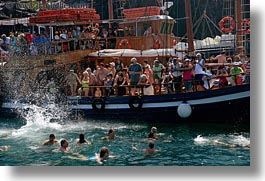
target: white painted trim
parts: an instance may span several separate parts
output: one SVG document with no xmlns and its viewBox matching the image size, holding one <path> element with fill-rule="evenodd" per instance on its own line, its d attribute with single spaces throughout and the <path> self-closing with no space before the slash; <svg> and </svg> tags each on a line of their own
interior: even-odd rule
<svg viewBox="0 0 265 181">
<path fill-rule="evenodd" d="M 232 100 L 249 97 L 250 95 L 250 91 L 245 91 L 247 92 L 244 92 L 232 94 L 220 96 L 209 98 L 200 99 L 196 100 L 190 100 L 186 102 L 191 105 L 195 105 L 206 104 L 215 103 Z M 172 107 L 177 106 L 183 102 L 181 101 L 172 101 L 174 102 L 170 102 L 152 103 L 144 103 L 142 107 L 143 108 L 155 108 Z M 128 104 L 106 104 L 105 109 L 128 109 L 130 108 Z M 92 109 L 92 106 L 87 104 L 88 105 L 75 105 L 70 107 L 70 108 L 75 109 Z"/>
<path fill-rule="evenodd" d="M 238 99 L 243 98 L 250 97 L 250 91 L 247 91 L 243 92 L 225 95 L 213 97 L 200 99 L 196 100 L 190 100 L 186 102 L 191 105 L 194 105 L 209 104 Z M 142 107 L 143 108 L 159 108 L 172 107 L 177 106 L 183 102 L 181 101 L 175 101 L 171 102 L 151 103 L 144 103 Z M 22 103 L 3 103 L 2 108 L 13 109 L 18 109 L 16 108 L 25 109 L 30 108 L 30 105 Z M 129 104 L 125 103 L 127 104 L 107 104 L 105 105 L 105 109 L 130 109 Z M 79 105 L 69 105 L 69 109 L 73 109 L 88 110 L 93 109 L 91 104 L 81 104 Z"/>
</svg>

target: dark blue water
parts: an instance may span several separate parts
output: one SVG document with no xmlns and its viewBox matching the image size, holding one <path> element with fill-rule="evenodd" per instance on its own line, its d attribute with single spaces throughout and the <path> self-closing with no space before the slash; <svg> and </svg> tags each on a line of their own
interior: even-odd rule
<svg viewBox="0 0 265 181">
<path fill-rule="evenodd" d="M 218 124 L 175 124 L 151 123 L 127 121 L 99 120 L 80 119 L 76 120 L 67 120 L 64 116 L 64 121 L 57 119 L 57 121 L 51 121 L 54 116 L 58 117 L 58 115 L 48 114 L 42 109 L 37 109 L 23 119 L 0 119 L 0 146 L 9 145 L 9 150 L 5 152 L 0 152 L 0 165 L 9 165 L 13 166 L 28 165 L 34 166 L 41 165 L 70 166 L 90 166 L 99 165 L 93 158 L 103 145 L 110 149 L 111 155 L 115 155 L 115 158 L 109 158 L 104 160 L 102 165 L 111 166 L 250 166 L 250 148 L 244 146 L 250 143 L 250 136 L 249 127 L 244 125 Z M 69 141 L 70 153 L 64 153 L 58 152 L 59 145 L 47 146 L 42 146 L 42 144 L 53 132 L 58 140 L 65 139 Z M 149 154 L 144 153 L 143 149 L 147 148 L 149 140 L 146 138 L 152 126 L 156 126 L 160 137 L 155 141 L 155 148 L 161 151 L 157 153 Z M 93 143 L 92 144 L 79 146 L 76 143 L 81 132 L 85 134 L 85 138 Z M 114 129 L 116 133 L 115 139 L 110 141 L 101 138 L 106 136 L 110 128 Z M 238 146 L 232 147 L 215 143 L 214 140 Z M 84 157 L 89 157 L 89 159 L 80 159 L 80 155 Z"/>
</svg>

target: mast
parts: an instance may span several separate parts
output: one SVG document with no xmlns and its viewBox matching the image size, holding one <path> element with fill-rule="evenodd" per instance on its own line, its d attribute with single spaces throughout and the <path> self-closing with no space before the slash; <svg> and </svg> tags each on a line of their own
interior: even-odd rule
<svg viewBox="0 0 265 181">
<path fill-rule="evenodd" d="M 113 20 L 113 1 L 112 0 L 108 0 L 108 9 L 109 19 L 112 20 Z"/>
<path fill-rule="evenodd" d="M 236 30 L 237 44 L 236 42 L 237 46 L 237 52 L 241 55 L 243 55 L 243 49 L 244 51 L 243 44 L 243 34 L 241 20 L 242 22 L 241 13 L 242 9 L 241 8 L 241 0 L 236 0 L 235 3 L 235 7 L 236 13 L 235 11 L 236 19 L 236 28 L 237 32 Z"/>
<path fill-rule="evenodd" d="M 113 1 L 112 0 L 108 0 L 108 10 L 109 20 L 113 20 Z M 109 27 L 111 28 L 112 27 L 111 23 L 109 23 Z"/>
<path fill-rule="evenodd" d="M 187 18 L 186 21 L 187 39 L 188 37 L 188 53 L 193 53 L 194 51 L 193 37 L 193 35 L 194 37 L 193 32 L 192 17 L 191 10 L 190 0 L 185 0 L 185 14 Z"/>
</svg>

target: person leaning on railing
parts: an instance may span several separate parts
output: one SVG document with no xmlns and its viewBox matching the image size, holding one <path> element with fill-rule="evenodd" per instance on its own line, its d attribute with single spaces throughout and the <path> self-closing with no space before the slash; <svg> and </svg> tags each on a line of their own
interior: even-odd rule
<svg viewBox="0 0 265 181">
<path fill-rule="evenodd" d="M 118 74 L 119 75 L 115 77 L 114 84 L 115 89 L 117 97 L 118 96 L 122 96 L 126 94 L 126 80 L 124 76 L 123 72 L 119 72 Z"/>
<path fill-rule="evenodd" d="M 161 88 L 162 76 L 163 71 L 167 70 L 166 69 L 162 63 L 160 63 L 160 62 L 157 57 L 154 61 L 153 70 L 152 68 L 153 72 L 153 76 L 154 76 L 153 78 L 154 82 L 158 82 L 157 83 L 156 87 L 157 85 L 158 93 L 159 93 Z"/>
<path fill-rule="evenodd" d="M 145 95 L 154 95 L 154 89 L 153 87 L 148 80 L 148 78 L 146 74 L 142 74 L 139 79 L 138 85 L 140 86 L 142 90 L 142 94 Z"/>
<path fill-rule="evenodd" d="M 228 74 L 225 68 L 225 66 L 219 66 L 217 71 L 216 76 L 219 80 L 218 83 L 219 88 L 225 88 L 229 85 L 228 84 L 227 78 Z"/>
<path fill-rule="evenodd" d="M 173 60 L 173 64 L 171 66 L 171 70 L 173 78 L 173 84 L 175 91 L 176 95 L 178 93 L 181 93 L 182 77 L 182 70 L 181 72 L 182 63 L 180 61 L 182 60 L 179 58 L 174 58 Z"/>
<path fill-rule="evenodd" d="M 243 73 L 244 75 L 244 72 L 242 68 L 240 66 L 240 62 L 235 62 L 234 61 L 233 66 L 230 71 L 231 77 L 231 84 L 234 85 L 242 85 L 243 81 L 242 76 Z"/>
<path fill-rule="evenodd" d="M 195 83 L 195 88 L 196 92 L 197 90 L 201 91 L 199 90 L 205 90 L 204 86 L 202 85 L 204 85 L 204 81 L 202 79 L 205 75 L 206 74 L 205 69 L 205 61 L 202 57 L 201 53 L 197 53 L 196 56 L 195 73 L 195 78 L 194 85 Z"/>
<path fill-rule="evenodd" d="M 138 94 L 139 92 L 139 87 L 137 85 L 139 81 L 140 77 L 140 76 L 142 73 L 143 72 L 141 64 L 137 63 L 137 59 L 134 57 L 135 58 L 131 58 L 131 60 L 132 64 L 130 65 L 128 70 L 129 72 L 130 78 L 131 94 L 133 96 L 135 96 L 137 90 Z"/>
<path fill-rule="evenodd" d="M 248 84 L 250 83 L 250 61 L 249 59 L 245 65 L 244 64 L 245 68 L 245 83 Z"/>
<path fill-rule="evenodd" d="M 183 81 L 185 89 L 185 92 L 192 92 L 192 80 L 194 75 L 193 66 L 190 59 L 185 59 L 184 62 L 182 70 L 183 70 Z"/>
</svg>

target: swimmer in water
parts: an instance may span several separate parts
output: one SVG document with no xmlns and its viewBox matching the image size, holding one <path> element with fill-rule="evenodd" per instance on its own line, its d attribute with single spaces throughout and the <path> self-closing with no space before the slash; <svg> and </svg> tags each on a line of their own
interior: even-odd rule
<svg viewBox="0 0 265 181">
<path fill-rule="evenodd" d="M 245 147 L 250 148 L 250 144 L 243 145 L 235 144 L 226 143 L 216 140 L 211 141 L 216 144 L 217 144 L 230 147 Z"/>
<path fill-rule="evenodd" d="M 60 146 L 59 151 L 66 152 L 68 152 L 70 148 L 69 149 L 67 140 L 61 140 L 60 145 L 61 143 L 61 148 Z"/>
<path fill-rule="evenodd" d="M 115 137 L 115 133 L 114 129 L 110 128 L 112 129 L 109 129 L 108 135 L 104 137 L 101 137 L 102 140 L 113 140 Z"/>
<path fill-rule="evenodd" d="M 82 132 L 79 136 L 79 139 L 77 143 L 78 145 L 85 144 L 91 144 L 91 142 L 86 140 L 84 135 Z"/>
<path fill-rule="evenodd" d="M 154 142 L 149 142 L 149 147 L 147 149 L 143 149 L 144 152 L 147 153 L 155 153 L 160 151 L 161 150 L 154 149 Z"/>
<path fill-rule="evenodd" d="M 0 146 L 0 151 L 8 151 L 8 146 Z"/>
<path fill-rule="evenodd" d="M 148 138 L 155 139 L 159 138 L 157 136 L 157 128 L 156 127 L 152 127 L 150 133 L 148 134 Z"/>
<path fill-rule="evenodd" d="M 110 140 L 114 139 L 115 135 L 114 129 L 110 129 L 108 133 L 108 139 Z"/>
<path fill-rule="evenodd" d="M 46 141 L 42 144 L 45 145 L 51 145 L 59 143 L 57 142 L 59 141 L 55 139 L 55 135 L 54 134 L 50 134 L 49 138 L 50 139 Z"/>
<path fill-rule="evenodd" d="M 110 156 L 109 149 L 106 147 L 102 147 L 100 150 L 100 152 L 98 156 L 97 157 L 96 161 L 100 164 L 104 163 L 102 162 L 104 158 L 115 158 L 115 156 L 111 155 Z"/>
</svg>

